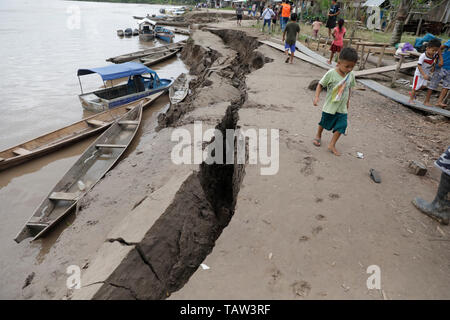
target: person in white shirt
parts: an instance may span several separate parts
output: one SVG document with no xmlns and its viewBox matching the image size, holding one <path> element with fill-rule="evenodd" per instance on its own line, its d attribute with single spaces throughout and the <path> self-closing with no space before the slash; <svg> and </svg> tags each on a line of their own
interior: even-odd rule
<svg viewBox="0 0 450 320">
<path fill-rule="evenodd" d="M 270 27 L 272 17 L 276 15 L 272 9 L 272 5 L 269 4 L 268 6 L 263 12 L 261 16 L 264 20 L 264 25 L 263 23 L 262 31 L 264 34 L 264 29 L 267 23 L 268 27 L 268 31 L 270 35 L 271 30 Z"/>
<path fill-rule="evenodd" d="M 434 71 L 436 61 L 438 57 L 438 50 L 440 49 L 441 43 L 438 39 L 433 39 L 428 42 L 426 50 L 419 58 L 417 68 L 416 68 L 413 80 L 412 91 L 408 93 L 410 94 L 410 98 L 409 103 L 414 103 L 416 96 L 416 92 L 421 89 L 426 88 L 428 80 L 430 80 L 432 75 Z"/>
</svg>

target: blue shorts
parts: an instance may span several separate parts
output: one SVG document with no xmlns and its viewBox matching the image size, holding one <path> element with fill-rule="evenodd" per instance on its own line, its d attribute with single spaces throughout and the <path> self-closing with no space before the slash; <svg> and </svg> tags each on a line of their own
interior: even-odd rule
<svg viewBox="0 0 450 320">
<path fill-rule="evenodd" d="M 295 44 L 291 45 L 290 45 L 286 43 L 285 44 L 285 51 L 290 50 L 291 53 L 294 53 L 295 51 L 296 44 L 295 46 Z"/>
<path fill-rule="evenodd" d="M 347 114 L 345 113 L 339 113 L 331 114 L 324 112 L 322 112 L 321 122 L 320 120 L 319 125 L 321 126 L 325 129 L 333 132 L 337 131 L 341 133 L 341 134 L 345 134 L 347 126 Z"/>
</svg>

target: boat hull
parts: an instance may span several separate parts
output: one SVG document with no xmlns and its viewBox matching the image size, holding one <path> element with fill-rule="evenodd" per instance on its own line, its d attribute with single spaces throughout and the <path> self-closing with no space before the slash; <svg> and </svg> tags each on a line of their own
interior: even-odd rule
<svg viewBox="0 0 450 320">
<path fill-rule="evenodd" d="M 141 34 L 143 33 L 139 34 L 139 39 L 143 41 L 151 41 L 155 39 L 155 35 L 153 34 Z"/>
<path fill-rule="evenodd" d="M 127 109 L 133 107 L 135 103 L 132 103 L 88 117 L 84 119 L 71 124 L 63 128 L 56 130 L 2 151 L 0 151 L 0 156 L 3 160 L 0 163 L 0 171 L 13 167 L 60 149 L 79 141 L 97 134 L 107 129 L 112 124 L 114 120 L 127 112 Z M 145 99 L 144 108 L 148 106 L 164 93 L 159 93 Z M 31 153 L 20 155 L 14 154 L 14 150 L 20 149 L 28 150 Z M 94 122 L 97 121 L 95 125 L 89 124 Z"/>
<path fill-rule="evenodd" d="M 91 144 L 64 176 L 56 185 L 35 211 L 23 228 L 17 235 L 14 240 L 18 243 L 29 237 L 33 237 L 34 241 L 43 235 L 56 225 L 60 220 L 74 209 L 79 201 L 115 164 L 120 158 L 127 148 L 133 139 L 139 127 L 142 117 L 142 105 L 138 105 L 111 125 L 111 127 L 107 130 Z"/>
<path fill-rule="evenodd" d="M 174 35 L 173 34 L 165 33 L 161 33 L 157 32 L 156 35 L 156 37 L 166 42 L 172 42 L 174 38 Z"/>
</svg>

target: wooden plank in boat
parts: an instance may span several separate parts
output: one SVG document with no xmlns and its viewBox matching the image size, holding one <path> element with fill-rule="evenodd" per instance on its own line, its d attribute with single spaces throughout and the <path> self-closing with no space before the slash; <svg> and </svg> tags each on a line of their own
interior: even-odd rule
<svg viewBox="0 0 450 320">
<path fill-rule="evenodd" d="M 49 197 L 50 200 L 60 200 L 71 201 L 75 201 L 78 199 L 79 195 L 78 193 L 74 193 L 58 192 L 53 192 Z"/>
<path fill-rule="evenodd" d="M 108 124 L 108 122 L 105 122 L 100 120 L 90 119 L 92 120 L 87 120 L 87 123 L 90 125 L 96 126 L 100 127 Z"/>
<path fill-rule="evenodd" d="M 96 144 L 96 148 L 125 148 L 128 146 L 126 145 L 110 144 Z"/>
<path fill-rule="evenodd" d="M 137 121 L 123 120 L 125 121 L 119 121 L 118 124 L 121 125 L 137 125 L 141 122 Z"/>
<path fill-rule="evenodd" d="M 13 153 L 19 156 L 24 156 L 32 153 L 32 152 L 26 149 L 22 148 L 17 148 L 13 150 Z"/>
</svg>

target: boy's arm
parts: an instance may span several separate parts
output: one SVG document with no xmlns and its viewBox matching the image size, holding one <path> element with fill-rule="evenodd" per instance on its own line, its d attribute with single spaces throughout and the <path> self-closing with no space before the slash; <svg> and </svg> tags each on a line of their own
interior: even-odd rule
<svg viewBox="0 0 450 320">
<path fill-rule="evenodd" d="M 347 112 L 349 108 L 349 104 L 351 95 L 351 88 L 349 88 L 349 92 L 347 104 Z"/>
<path fill-rule="evenodd" d="M 422 67 L 423 66 L 419 65 L 418 66 L 419 71 L 425 80 L 429 80 L 429 76 L 424 72 Z"/>
<path fill-rule="evenodd" d="M 443 66 L 443 59 L 442 52 L 443 48 L 441 47 L 438 52 L 438 62 L 439 60 L 438 64 L 440 68 L 441 67 Z"/>
<path fill-rule="evenodd" d="M 322 90 L 322 86 L 319 82 L 316 88 L 315 97 L 313 101 L 313 105 L 316 106 L 318 105 L 319 99 L 320 94 Z"/>
<path fill-rule="evenodd" d="M 283 33 L 282 39 L 283 43 L 285 41 L 286 29 L 286 27 Z"/>
</svg>

